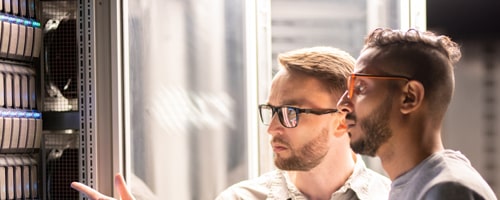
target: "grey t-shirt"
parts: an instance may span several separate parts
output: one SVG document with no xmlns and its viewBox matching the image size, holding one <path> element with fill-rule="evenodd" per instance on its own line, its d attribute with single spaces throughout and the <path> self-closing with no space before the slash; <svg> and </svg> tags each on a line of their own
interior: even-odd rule
<svg viewBox="0 0 500 200">
<path fill-rule="evenodd" d="M 426 200 L 443 199 L 463 200 L 476 199 L 496 200 L 497 198 L 491 188 L 476 170 L 472 167 L 470 162 L 464 155 L 457 151 L 449 150 L 445 150 L 440 152 L 435 153 L 427 158 L 418 165 L 409 171 L 399 177 L 392 182 L 389 197 L 390 200 L 422 199 Z"/>
</svg>

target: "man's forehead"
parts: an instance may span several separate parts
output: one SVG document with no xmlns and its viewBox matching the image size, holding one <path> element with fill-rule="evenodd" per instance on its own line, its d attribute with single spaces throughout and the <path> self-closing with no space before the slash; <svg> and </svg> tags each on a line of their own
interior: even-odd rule
<svg viewBox="0 0 500 200">
<path fill-rule="evenodd" d="M 300 97 L 280 96 L 276 98 L 269 98 L 267 103 L 274 106 L 290 105 L 297 106 L 309 106 L 314 105 L 314 101 L 309 98 L 305 97 Z"/>
<path fill-rule="evenodd" d="M 287 105 L 300 107 L 319 108 L 325 107 L 329 107 L 331 102 L 326 102 L 333 98 L 327 93 L 323 91 L 315 90 L 308 90 L 305 88 L 299 92 L 292 89 L 288 88 L 283 90 L 271 90 L 267 103 L 274 106 L 280 106 Z M 332 105 L 336 105 L 335 101 Z"/>
<path fill-rule="evenodd" d="M 267 102 L 267 103 L 274 106 L 291 105 L 301 107 L 320 107 L 328 106 L 330 102 L 324 102 L 331 100 L 331 93 L 324 87 L 323 82 L 312 76 L 309 76 L 298 73 L 292 73 L 286 70 L 282 69 L 274 76 Z"/>
<path fill-rule="evenodd" d="M 357 73 L 374 74 L 374 75 L 381 74 L 381 75 L 386 74 L 395 74 L 399 71 L 398 64 L 394 63 L 394 61 L 390 59 L 391 57 L 386 55 L 386 53 L 382 49 L 374 48 L 369 48 L 362 52 L 357 61 L 354 68 L 353 73 Z"/>
</svg>

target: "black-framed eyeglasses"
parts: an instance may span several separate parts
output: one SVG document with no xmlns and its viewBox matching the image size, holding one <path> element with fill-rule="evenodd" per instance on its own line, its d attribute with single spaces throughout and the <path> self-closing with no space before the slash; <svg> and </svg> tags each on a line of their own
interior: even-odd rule
<svg viewBox="0 0 500 200">
<path fill-rule="evenodd" d="M 412 79 L 403 76 L 393 75 L 378 75 L 359 73 L 353 73 L 349 76 L 348 81 L 348 98 L 352 98 L 354 93 L 355 87 L 356 77 L 362 77 L 378 79 L 393 80 L 404 80 L 409 81 Z"/>
<path fill-rule="evenodd" d="M 274 106 L 266 104 L 260 104 L 259 107 L 260 119 L 264 125 L 269 125 L 273 118 L 274 114 L 278 113 L 278 117 L 280 122 L 284 127 L 289 128 L 293 128 L 297 126 L 299 121 L 299 114 L 304 113 L 310 114 L 321 115 L 338 112 L 338 109 L 323 109 L 319 110 L 311 109 L 303 109 L 295 107 L 289 106 Z"/>
</svg>

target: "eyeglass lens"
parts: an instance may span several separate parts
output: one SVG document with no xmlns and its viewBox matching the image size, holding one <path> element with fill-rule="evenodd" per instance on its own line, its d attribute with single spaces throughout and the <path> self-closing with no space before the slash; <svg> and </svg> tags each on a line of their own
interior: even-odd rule
<svg viewBox="0 0 500 200">
<path fill-rule="evenodd" d="M 270 106 L 265 106 L 265 105 L 260 107 L 260 113 L 263 124 L 268 125 L 271 123 L 273 117 L 276 112 L 278 113 L 278 117 L 282 125 L 289 128 L 292 128 L 297 126 L 297 112 L 295 108 L 291 107 L 280 107 L 274 108 Z"/>
</svg>

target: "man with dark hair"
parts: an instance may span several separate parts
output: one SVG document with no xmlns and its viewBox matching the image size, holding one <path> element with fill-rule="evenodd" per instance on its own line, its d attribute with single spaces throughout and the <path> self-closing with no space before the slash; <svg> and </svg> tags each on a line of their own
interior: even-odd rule
<svg viewBox="0 0 500 200">
<path fill-rule="evenodd" d="M 453 66 L 461 56 L 458 45 L 446 36 L 439 36 L 429 32 L 423 32 L 415 30 L 403 31 L 384 29 L 376 29 L 365 39 L 365 45 L 347 82 L 348 89 L 338 103 L 338 108 L 345 113 L 352 147 L 356 153 L 380 157 L 382 164 L 392 181 L 389 199 L 399 200 L 404 199 L 497 199 L 493 191 L 464 155 L 457 151 L 444 149 L 441 138 L 441 128 L 446 111 L 452 97 L 454 88 L 454 79 Z"/>
</svg>

